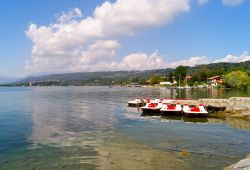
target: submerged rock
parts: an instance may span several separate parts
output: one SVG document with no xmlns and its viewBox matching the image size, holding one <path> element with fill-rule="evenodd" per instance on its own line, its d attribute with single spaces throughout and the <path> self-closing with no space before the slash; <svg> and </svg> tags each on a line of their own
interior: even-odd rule
<svg viewBox="0 0 250 170">
<path fill-rule="evenodd" d="M 238 162 L 224 169 L 225 170 L 250 170 L 250 158 L 246 158 L 246 159 L 241 160 Z"/>
</svg>

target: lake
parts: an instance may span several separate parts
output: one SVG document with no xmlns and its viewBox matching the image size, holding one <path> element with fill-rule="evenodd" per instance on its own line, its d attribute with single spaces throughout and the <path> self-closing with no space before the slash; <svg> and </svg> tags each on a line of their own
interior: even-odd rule
<svg viewBox="0 0 250 170">
<path fill-rule="evenodd" d="M 140 109 L 127 107 L 127 101 L 138 97 L 161 98 L 165 97 L 194 99 L 203 98 L 226 98 L 238 96 L 250 96 L 250 91 L 226 89 L 210 89 L 174 90 L 162 88 L 89 87 L 0 87 L 0 169 L 130 169 L 178 169 L 182 170 L 195 169 L 221 169 L 240 160 L 250 154 L 250 122 L 239 119 L 228 118 L 224 120 L 220 119 L 188 119 L 181 117 L 142 117 Z"/>
</svg>

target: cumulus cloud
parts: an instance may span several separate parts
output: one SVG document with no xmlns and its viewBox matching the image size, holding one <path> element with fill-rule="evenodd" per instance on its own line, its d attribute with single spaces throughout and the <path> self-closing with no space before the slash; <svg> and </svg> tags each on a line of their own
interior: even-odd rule
<svg viewBox="0 0 250 170">
<path fill-rule="evenodd" d="M 214 62 L 216 63 L 221 62 L 230 62 L 234 63 L 235 62 L 239 62 L 239 58 L 236 56 L 230 54 L 228 55 L 224 58 L 215 60 Z"/>
<path fill-rule="evenodd" d="M 158 55 L 158 53 L 156 50 L 155 52 L 149 55 L 145 53 L 137 53 L 131 54 L 125 57 L 124 58 L 122 62 L 119 67 L 125 69 L 133 70 L 132 69 L 138 70 L 142 70 L 153 69 L 162 68 L 166 67 L 166 65 L 164 61 L 162 56 Z"/>
<path fill-rule="evenodd" d="M 180 65 L 187 66 L 191 66 L 191 67 L 196 65 L 207 64 L 210 62 L 208 58 L 205 56 L 197 56 L 195 57 L 190 57 L 189 59 L 177 61 L 178 62 L 174 62 L 170 64 L 169 63 L 169 67 L 173 67 L 173 68 L 178 66 Z"/>
<path fill-rule="evenodd" d="M 115 62 L 116 50 L 121 46 L 118 41 L 121 36 L 131 36 L 150 27 L 166 24 L 173 20 L 178 14 L 189 11 L 189 5 L 188 0 L 142 0 L 138 1 L 130 0 L 117 0 L 116 2 L 112 3 L 108 1 L 105 2 L 94 10 L 93 15 L 83 18 L 81 10 L 79 8 L 75 8 L 67 13 L 63 13 L 58 17 L 57 21 L 46 26 L 37 26 L 35 23 L 31 24 L 26 32 L 26 34 L 33 44 L 31 54 L 32 56 L 31 61 L 26 61 L 26 67 L 28 70 L 41 72 L 46 71 L 84 71 L 104 69 L 106 68 L 107 63 L 109 63 L 110 67 L 119 69 L 119 65 L 122 69 L 126 63 L 129 69 L 139 69 L 138 65 L 132 65 L 130 62 L 132 56 L 136 59 L 145 57 L 151 62 L 152 67 L 159 66 L 158 62 L 162 59 L 156 57 L 156 53 L 149 55 L 142 53 L 131 54 L 126 57 L 120 62 Z"/>
<path fill-rule="evenodd" d="M 80 9 L 78 8 L 74 8 L 74 9 L 70 11 L 67 13 L 62 12 L 62 13 L 60 16 L 59 14 L 58 21 L 63 23 L 64 22 L 71 22 L 71 21 L 82 17 L 82 13 Z"/>
<path fill-rule="evenodd" d="M 243 3 L 245 1 L 243 0 L 222 0 L 222 2 L 224 5 L 233 6 L 239 5 Z"/>
<path fill-rule="evenodd" d="M 156 51 L 150 54 L 144 53 L 138 52 L 140 53 L 133 53 L 126 56 L 119 62 L 104 60 L 97 62 L 93 65 L 86 65 L 87 68 L 88 66 L 90 71 L 107 70 L 112 70 L 110 71 L 119 70 L 144 70 L 155 69 L 164 68 L 167 66 L 166 63 L 161 55 L 159 55 L 157 49 Z"/>
<path fill-rule="evenodd" d="M 174 62 L 171 63 L 166 65 L 166 67 L 169 67 L 174 68 L 180 65 L 187 66 L 194 66 L 203 64 L 216 63 L 222 62 L 233 63 L 237 63 L 241 62 L 250 61 L 250 56 L 247 51 L 244 51 L 240 56 L 236 56 L 231 54 L 229 54 L 223 58 L 214 60 L 209 59 L 207 56 L 199 56 L 191 57 L 188 59 L 181 60 Z"/>
<path fill-rule="evenodd" d="M 224 58 L 215 60 L 214 62 L 216 63 L 221 62 L 235 63 L 248 61 L 250 60 L 250 56 L 247 51 L 245 51 L 239 56 L 232 55 L 230 54 L 228 55 Z"/>
</svg>

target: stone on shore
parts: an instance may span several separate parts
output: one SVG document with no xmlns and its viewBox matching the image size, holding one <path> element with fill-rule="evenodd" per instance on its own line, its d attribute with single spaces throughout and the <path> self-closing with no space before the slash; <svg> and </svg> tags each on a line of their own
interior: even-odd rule
<svg viewBox="0 0 250 170">
<path fill-rule="evenodd" d="M 241 160 L 238 162 L 224 169 L 225 170 L 250 170 L 250 158 L 244 158 L 246 159 Z"/>
</svg>

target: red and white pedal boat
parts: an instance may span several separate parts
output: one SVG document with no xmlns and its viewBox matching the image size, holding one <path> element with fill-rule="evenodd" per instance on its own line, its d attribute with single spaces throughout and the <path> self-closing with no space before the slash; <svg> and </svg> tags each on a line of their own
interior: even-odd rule
<svg viewBox="0 0 250 170">
<path fill-rule="evenodd" d="M 169 103 L 163 103 L 163 105 L 161 109 L 160 110 L 162 114 L 171 115 L 181 115 L 182 111 L 182 105 L 181 107 L 180 103 L 173 104 Z"/>
<path fill-rule="evenodd" d="M 137 99 L 132 100 L 128 101 L 128 106 L 131 107 L 140 107 L 145 105 L 146 104 L 144 100 L 142 99 L 137 98 Z"/>
<path fill-rule="evenodd" d="M 174 103 L 176 101 L 170 98 L 164 98 L 162 101 L 163 105 L 164 104 Z"/>
<path fill-rule="evenodd" d="M 162 102 L 159 101 L 161 100 L 157 100 L 157 99 L 153 101 L 150 101 L 152 102 L 146 104 L 145 106 L 141 107 L 141 109 L 143 112 L 144 113 L 160 113 L 160 109 L 162 108 Z"/>
<path fill-rule="evenodd" d="M 184 116 L 189 117 L 208 117 L 208 113 L 205 108 L 203 104 L 201 104 L 198 106 L 193 106 L 186 104 L 183 106 L 183 110 Z"/>
</svg>

